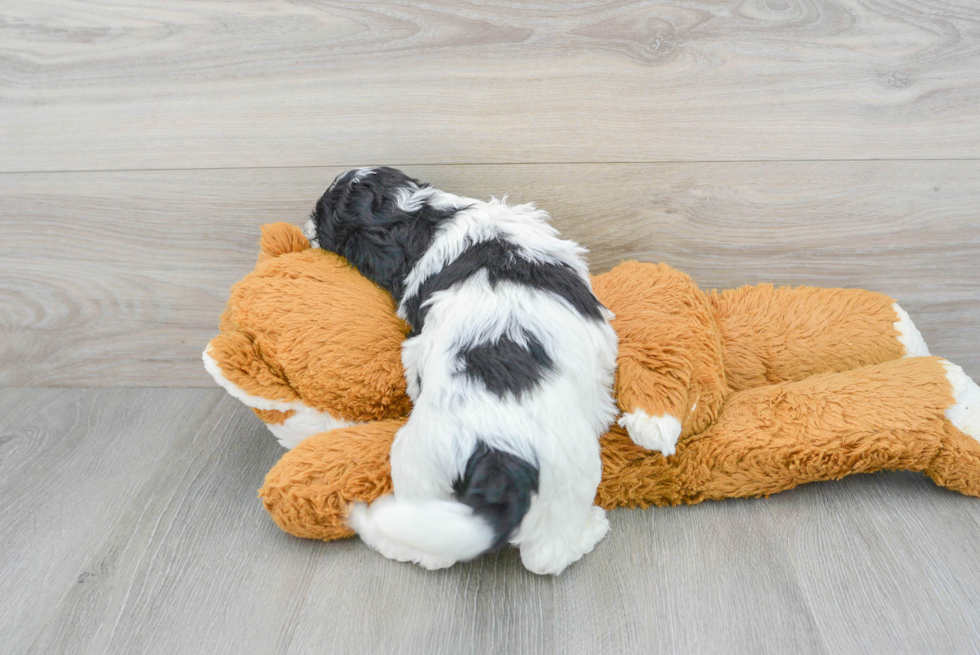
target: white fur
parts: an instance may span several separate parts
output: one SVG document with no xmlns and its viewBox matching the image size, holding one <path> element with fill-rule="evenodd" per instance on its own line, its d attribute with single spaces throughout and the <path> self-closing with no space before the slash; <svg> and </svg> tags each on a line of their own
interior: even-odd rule
<svg viewBox="0 0 980 655">
<path fill-rule="evenodd" d="M 980 442 L 980 388 L 959 366 L 947 361 L 943 362 L 946 372 L 946 376 L 952 387 L 955 403 L 944 412 L 947 418 L 957 429 Z"/>
<path fill-rule="evenodd" d="M 591 289 L 591 284 L 584 258 L 585 250 L 573 242 L 557 238 L 557 231 L 549 223 L 550 218 L 546 211 L 536 209 L 532 204 L 509 206 L 501 199 L 484 202 L 442 193 L 441 201 L 461 208 L 454 216 L 439 227 L 432 244 L 407 277 L 399 315 L 405 318 L 402 308 L 408 300 L 416 295 L 423 281 L 441 270 L 473 244 L 501 237 L 518 246 L 529 260 L 539 263 L 563 263 L 573 268 Z"/>
<path fill-rule="evenodd" d="M 320 248 L 319 244 L 316 238 L 316 225 L 313 219 L 309 219 L 304 225 L 302 229 L 304 235 L 308 240 L 313 248 Z"/>
<path fill-rule="evenodd" d="M 355 184 L 366 177 L 374 174 L 376 169 L 373 167 L 361 167 L 354 170 L 354 174 L 348 183 L 351 185 Z M 330 188 L 331 190 L 336 183 L 336 178 L 334 182 Z"/>
<path fill-rule="evenodd" d="M 396 436 L 390 455 L 395 499 L 385 501 L 384 512 L 375 513 L 375 505 L 352 514 L 352 525 L 369 545 L 388 557 L 441 566 L 478 555 L 486 546 L 465 557 L 461 556 L 485 542 L 474 526 L 483 520 L 474 517 L 457 534 L 445 532 L 421 546 L 416 526 L 440 520 L 436 503 L 464 506 L 453 501 L 452 481 L 460 476 L 478 440 L 495 449 L 515 455 L 539 467 L 539 490 L 511 543 L 520 547 L 523 564 L 534 573 L 556 574 L 594 548 L 609 528 L 603 511 L 592 504 L 602 474 L 598 438 L 615 417 L 616 409 L 611 393 L 616 360 L 617 336 L 609 324 L 585 319 L 565 300 L 544 291 L 505 281 L 491 287 L 485 270 L 449 289 L 435 293 L 426 301 L 427 313 L 423 331 L 403 344 L 402 358 L 414 407 L 409 419 Z M 579 246 L 559 239 L 543 214 L 526 205 L 508 208 L 500 202 L 482 203 L 466 200 L 462 209 L 440 229 L 431 247 L 408 276 L 407 299 L 416 293 L 421 282 L 460 255 L 471 244 L 500 235 L 513 242 L 530 259 L 568 264 L 588 284 L 588 275 Z M 520 342 L 525 332 L 536 335 L 556 366 L 535 389 L 517 398 L 506 394 L 502 399 L 461 373 L 460 350 L 505 336 Z M 404 502 L 414 502 L 415 522 L 396 517 Z"/>
<path fill-rule="evenodd" d="M 302 403 L 297 403 L 298 407 L 293 408 L 294 413 L 279 424 L 266 424 L 283 448 L 290 450 L 308 437 L 317 434 L 341 428 L 353 426 L 358 423 L 336 418 L 328 412 L 323 412 L 310 407 Z"/>
<path fill-rule="evenodd" d="M 567 565 L 568 553 L 579 553 L 577 559 L 591 552 L 607 533 L 610 528 L 604 509 L 592 505 L 584 522 L 576 533 L 571 533 L 566 537 L 567 542 L 558 540 L 540 542 L 532 546 L 521 545 L 522 562 L 527 569 L 535 573 L 556 575 L 561 573 Z M 532 511 L 542 512 L 547 511 L 544 505 L 540 504 L 531 508 L 525 521 L 539 522 L 541 517 L 533 515 Z"/>
<path fill-rule="evenodd" d="M 465 199 L 441 191 L 433 187 L 419 187 L 412 185 L 394 190 L 397 207 L 408 212 L 414 212 L 426 205 L 438 208 L 457 208 L 461 206 L 458 202 Z"/>
<path fill-rule="evenodd" d="M 898 339 L 905 349 L 905 357 L 929 356 L 930 352 L 921 334 L 914 324 L 907 312 L 896 302 L 892 306 L 899 319 L 892 324 L 899 333 Z"/>
<path fill-rule="evenodd" d="M 204 366 L 218 384 L 224 388 L 229 394 L 251 408 L 263 410 L 291 411 L 296 412 L 281 424 L 265 424 L 284 448 L 291 449 L 307 437 L 330 430 L 355 425 L 356 423 L 337 418 L 328 412 L 323 412 L 310 407 L 299 401 L 276 401 L 252 395 L 226 378 L 216 360 L 205 350 L 202 354 Z"/>
<path fill-rule="evenodd" d="M 475 516 L 470 508 L 460 503 L 444 500 L 412 500 L 401 497 L 387 496 L 376 501 L 369 507 L 359 503 L 351 509 L 350 523 L 365 543 L 390 559 L 417 563 L 431 570 L 445 568 L 459 561 L 465 561 L 477 557 L 491 546 L 494 538 L 493 530 L 486 522 Z"/>
<path fill-rule="evenodd" d="M 661 416 L 651 416 L 641 409 L 624 414 L 618 419 L 618 424 L 626 429 L 633 442 L 649 450 L 659 451 L 666 456 L 674 455 L 677 442 L 682 430 L 682 423 L 675 417 L 668 414 Z"/>
</svg>

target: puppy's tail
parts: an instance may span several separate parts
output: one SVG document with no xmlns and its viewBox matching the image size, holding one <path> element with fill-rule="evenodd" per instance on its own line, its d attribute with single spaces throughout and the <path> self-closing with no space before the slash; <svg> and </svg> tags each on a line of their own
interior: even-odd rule
<svg viewBox="0 0 980 655">
<path fill-rule="evenodd" d="M 481 442 L 469 459 L 464 474 L 453 484 L 456 500 L 403 499 L 391 496 L 380 499 L 369 507 L 357 506 L 351 511 L 350 524 L 366 543 L 389 558 L 419 563 L 428 568 L 444 568 L 458 561 L 466 561 L 505 546 L 516 531 L 530 506 L 531 498 L 538 488 L 538 468 L 515 455 L 489 448 Z"/>
</svg>

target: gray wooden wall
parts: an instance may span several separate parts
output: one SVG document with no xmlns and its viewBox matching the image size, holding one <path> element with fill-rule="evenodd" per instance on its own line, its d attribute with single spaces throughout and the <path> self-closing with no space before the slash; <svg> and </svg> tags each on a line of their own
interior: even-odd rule
<svg viewBox="0 0 980 655">
<path fill-rule="evenodd" d="M 301 223 L 330 178 L 348 166 L 389 163 L 456 193 L 532 200 L 552 212 L 561 231 L 589 247 L 596 272 L 629 258 L 669 262 L 709 288 L 760 282 L 867 287 L 893 295 L 911 312 L 932 348 L 980 377 L 980 5 L 972 3 L 747 0 L 743 2 L 541 2 L 527 6 L 499 3 L 172 3 L 155 0 L 127 4 L 0 1 L 0 336 L 0 386 L 211 386 L 198 355 L 214 331 L 228 289 L 254 262 L 259 224 L 279 220 Z"/>
</svg>

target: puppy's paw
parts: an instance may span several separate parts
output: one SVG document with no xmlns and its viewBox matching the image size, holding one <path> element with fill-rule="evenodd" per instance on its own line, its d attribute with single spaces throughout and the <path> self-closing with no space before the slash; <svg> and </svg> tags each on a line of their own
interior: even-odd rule
<svg viewBox="0 0 980 655">
<path fill-rule="evenodd" d="M 601 507 L 593 506 L 590 511 L 586 526 L 581 536 L 579 547 L 584 555 L 592 551 L 598 542 L 602 540 L 609 531 L 609 523 L 605 512 Z"/>
<path fill-rule="evenodd" d="M 643 409 L 638 409 L 632 412 L 623 414 L 618 420 L 618 424 L 626 429 L 631 439 L 637 444 L 649 450 L 656 450 L 667 456 L 674 454 L 677 442 L 682 430 L 682 425 L 677 418 L 668 414 L 650 417 Z"/>
<path fill-rule="evenodd" d="M 529 571 L 541 575 L 557 575 L 570 565 L 592 551 L 596 545 L 608 533 L 609 525 L 603 508 L 592 506 L 584 526 L 579 530 L 568 531 L 564 533 L 551 533 L 542 541 L 521 543 L 520 550 L 522 562 Z"/>
</svg>

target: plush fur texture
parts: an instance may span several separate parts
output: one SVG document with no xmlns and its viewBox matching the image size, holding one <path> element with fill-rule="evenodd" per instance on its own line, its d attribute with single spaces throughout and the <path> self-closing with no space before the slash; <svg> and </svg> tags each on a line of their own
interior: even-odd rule
<svg viewBox="0 0 980 655">
<path fill-rule="evenodd" d="M 616 387 L 621 411 L 655 417 L 675 412 L 684 430 L 671 457 L 636 445 L 622 426 L 614 426 L 601 439 L 603 471 L 595 502 L 603 508 L 673 505 L 734 497 L 766 496 L 810 481 L 836 479 L 852 473 L 892 469 L 922 471 L 939 484 L 971 496 L 980 495 L 980 388 L 957 367 L 937 357 L 905 357 L 913 325 L 897 312 L 892 299 L 870 291 L 756 286 L 705 295 L 688 277 L 666 266 L 633 262 L 592 278 L 599 301 L 615 311 L 619 345 Z M 279 261 L 274 270 L 264 261 L 235 288 L 218 340 L 234 335 L 233 346 L 215 353 L 222 371 L 252 397 L 295 398 L 361 424 L 310 436 L 288 453 L 270 470 L 260 494 L 275 523 L 295 536 L 327 540 L 353 536 L 346 520 L 352 502 L 370 502 L 392 491 L 388 453 L 410 407 L 397 350 L 407 328 L 395 316 L 395 305 L 380 291 L 332 255 L 312 251 L 296 226 L 277 224 L 263 230 L 263 250 Z M 320 339 L 302 357 L 324 359 L 366 340 L 374 343 L 373 356 L 392 369 L 381 376 L 372 365 L 336 366 L 329 384 L 311 382 L 312 373 L 277 343 L 280 332 L 317 335 L 328 329 L 341 343 Z M 323 312 L 319 296 L 351 294 L 342 304 L 348 312 Z M 372 335 L 323 325 L 324 317 L 338 325 L 371 325 Z M 366 406 L 357 390 L 367 385 L 379 390 Z M 291 371 L 270 385 L 265 370 Z M 283 420 L 283 412 L 262 410 L 264 421 Z M 254 347 L 255 342 L 272 344 L 269 350 Z M 339 262 L 324 275 L 324 263 Z M 370 414 L 392 417 L 376 421 Z"/>
<path fill-rule="evenodd" d="M 453 217 L 459 205 L 433 199 L 435 190 L 395 169 L 380 167 L 356 169 L 338 176 L 318 201 L 305 230 L 306 234 L 317 247 L 339 254 L 348 260 L 364 275 L 389 291 L 397 300 L 401 300 L 404 283 L 419 259 L 426 253 L 442 223 Z"/>
<path fill-rule="evenodd" d="M 636 445 L 618 425 L 602 437 L 603 476 L 595 501 L 604 509 L 690 504 L 733 497 L 763 497 L 806 483 L 885 469 L 923 471 L 941 485 L 971 496 L 980 496 L 980 444 L 947 419 L 944 412 L 954 404 L 942 359 L 930 357 L 896 360 L 840 373 L 826 373 L 803 380 L 747 390 L 734 394 L 715 424 L 704 432 L 686 440 L 670 458 Z M 328 540 L 354 535 L 343 521 L 346 503 L 369 501 L 388 488 L 389 476 L 385 452 L 401 423 L 390 421 L 315 435 L 287 454 L 270 470 L 260 494 L 277 524 L 296 536 Z"/>
<path fill-rule="evenodd" d="M 399 351 L 409 327 L 397 317 L 391 297 L 355 271 L 342 257 L 312 248 L 297 228 L 278 224 L 263 227 L 262 250 L 254 271 L 232 288 L 227 308 L 220 320 L 221 333 L 209 343 L 204 355 L 216 363 L 208 369 L 222 385 L 251 408 L 288 413 L 274 418 L 286 420 L 292 411 L 306 407 L 352 423 L 406 415 L 411 406 L 406 391 Z M 311 316 L 330 317 L 314 326 L 306 322 Z M 360 370 L 357 380 L 349 377 L 349 370 Z"/>
<path fill-rule="evenodd" d="M 592 506 L 601 473 L 598 438 L 617 414 L 612 396 L 617 336 L 608 323 L 609 314 L 592 293 L 581 247 L 559 239 L 546 214 L 532 206 L 479 201 L 438 192 L 392 168 L 354 170 L 338 177 L 317 204 L 307 230 L 322 247 L 347 257 L 356 268 L 391 292 L 412 330 L 401 351 L 413 410 L 392 445 L 390 454 L 394 496 L 378 504 L 354 507 L 350 523 L 367 544 L 389 557 L 437 569 L 511 543 L 519 546 L 525 567 L 537 573 L 558 573 L 592 549 L 607 529 L 603 513 Z"/>
</svg>

